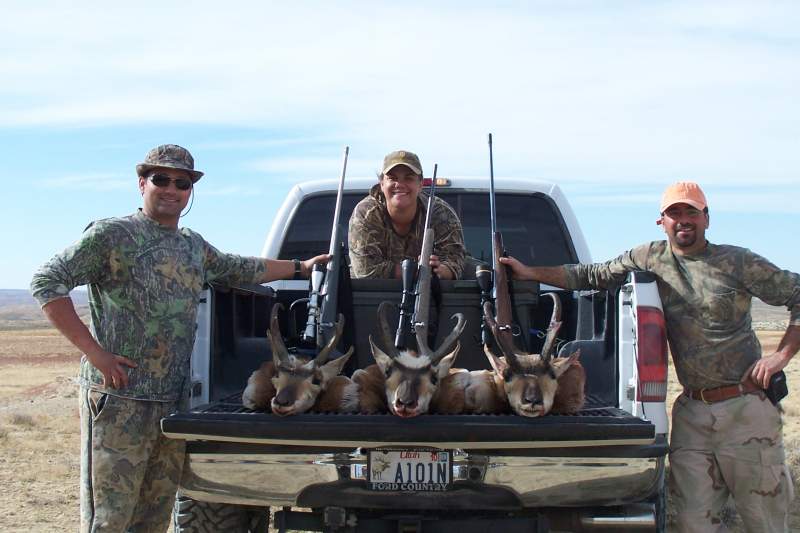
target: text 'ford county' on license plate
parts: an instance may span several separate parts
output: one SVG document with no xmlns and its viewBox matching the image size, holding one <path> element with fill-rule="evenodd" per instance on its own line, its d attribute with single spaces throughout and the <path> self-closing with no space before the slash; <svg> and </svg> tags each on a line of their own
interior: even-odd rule
<svg viewBox="0 0 800 533">
<path fill-rule="evenodd" d="M 384 449 L 380 450 L 370 450 L 368 456 L 368 477 L 369 489 L 381 491 L 444 491 L 450 487 L 452 476 L 452 467 L 451 452 L 438 450 L 412 449 Z"/>
</svg>

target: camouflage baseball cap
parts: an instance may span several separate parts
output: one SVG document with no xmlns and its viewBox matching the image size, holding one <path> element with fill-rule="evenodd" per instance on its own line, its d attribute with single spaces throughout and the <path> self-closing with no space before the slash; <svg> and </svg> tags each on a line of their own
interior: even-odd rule
<svg viewBox="0 0 800 533">
<path fill-rule="evenodd" d="M 400 150 L 398 151 L 394 151 L 385 156 L 383 163 L 383 169 L 381 174 L 384 175 L 398 165 L 404 165 L 408 167 L 421 177 L 423 174 L 420 161 L 417 155 L 408 151 Z"/>
<path fill-rule="evenodd" d="M 170 168 L 183 170 L 189 173 L 193 182 L 197 182 L 205 173 L 194 170 L 194 159 L 188 150 L 180 146 L 172 144 L 165 144 L 152 149 L 146 154 L 144 162 L 137 165 L 136 169 L 139 176 L 143 176 L 152 169 L 157 168 Z"/>
</svg>

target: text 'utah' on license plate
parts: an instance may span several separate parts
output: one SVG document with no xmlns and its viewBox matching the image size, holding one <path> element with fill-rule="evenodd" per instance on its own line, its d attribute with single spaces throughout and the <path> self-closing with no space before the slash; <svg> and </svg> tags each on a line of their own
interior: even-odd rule
<svg viewBox="0 0 800 533">
<path fill-rule="evenodd" d="M 441 491 L 448 490 L 452 483 L 452 452 L 433 449 L 377 449 L 368 451 L 367 480 L 370 489 L 380 491 Z"/>
</svg>

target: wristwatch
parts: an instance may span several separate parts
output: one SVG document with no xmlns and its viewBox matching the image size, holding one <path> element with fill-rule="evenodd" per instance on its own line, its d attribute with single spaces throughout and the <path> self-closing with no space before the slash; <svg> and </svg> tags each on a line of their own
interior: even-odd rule
<svg viewBox="0 0 800 533">
<path fill-rule="evenodd" d="M 294 273 L 293 278 L 294 280 L 298 280 L 303 279 L 302 276 L 302 265 L 300 260 L 296 259 L 291 259 L 294 264 Z"/>
</svg>

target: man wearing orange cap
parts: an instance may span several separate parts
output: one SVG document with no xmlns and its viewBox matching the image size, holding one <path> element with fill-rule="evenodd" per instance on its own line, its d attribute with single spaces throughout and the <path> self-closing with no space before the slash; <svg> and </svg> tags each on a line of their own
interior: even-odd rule
<svg viewBox="0 0 800 533">
<path fill-rule="evenodd" d="M 656 275 L 667 326 L 667 334 L 678 379 L 685 390 L 673 406 L 670 452 L 670 489 L 680 531 L 726 531 L 720 513 L 731 494 L 747 531 L 787 531 L 787 512 L 793 489 L 784 456 L 780 412 L 764 395 L 772 375 L 783 369 L 800 348 L 800 275 L 779 268 L 746 248 L 708 243 L 704 235 L 710 224 L 706 198 L 697 183 L 679 182 L 667 187 L 662 197 L 659 221 L 668 239 L 641 245 L 606 263 L 536 267 L 526 266 L 512 257 L 500 259 L 511 268 L 515 279 L 528 279 L 570 289 L 605 289 L 623 284 L 630 271 L 648 271 Z M 791 314 L 788 327 L 775 352 L 762 357 L 760 344 L 751 326 L 750 306 L 753 295 L 771 305 L 787 306 Z"/>
</svg>

